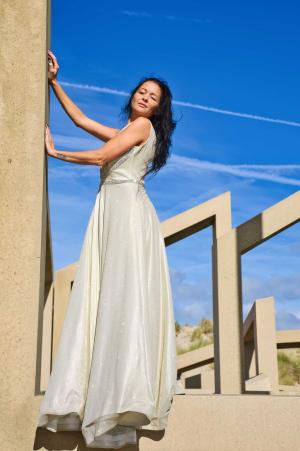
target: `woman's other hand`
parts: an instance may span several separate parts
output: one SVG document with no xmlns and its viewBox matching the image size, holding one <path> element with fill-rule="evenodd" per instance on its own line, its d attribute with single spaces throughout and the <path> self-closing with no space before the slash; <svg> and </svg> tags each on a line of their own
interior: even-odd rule
<svg viewBox="0 0 300 451">
<path fill-rule="evenodd" d="M 59 68 L 56 57 L 55 56 L 49 49 L 48 51 L 48 79 L 49 83 L 55 82 L 57 80 L 57 76 Z"/>
<path fill-rule="evenodd" d="M 45 132 L 45 145 L 47 153 L 50 156 L 56 156 L 56 152 L 54 146 L 53 140 L 48 125 L 46 125 Z"/>
</svg>

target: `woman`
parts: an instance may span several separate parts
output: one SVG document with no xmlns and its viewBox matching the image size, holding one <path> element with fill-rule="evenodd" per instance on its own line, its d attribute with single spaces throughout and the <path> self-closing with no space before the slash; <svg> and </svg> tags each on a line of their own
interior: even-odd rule
<svg viewBox="0 0 300 451">
<path fill-rule="evenodd" d="M 50 62 L 50 82 L 53 90 L 61 104 L 75 124 L 106 143 L 99 149 L 80 152 L 66 152 L 55 149 L 48 126 L 46 130 L 46 147 L 48 155 L 70 163 L 100 165 L 101 184 L 87 227 L 56 356 L 46 392 L 40 407 L 38 425 L 54 432 L 61 430 L 82 430 L 87 447 L 119 448 L 128 444 L 136 444 L 136 429 L 165 430 L 176 385 L 176 346 L 175 325 L 169 273 L 164 241 L 155 209 L 146 192 L 144 178 L 147 173 L 156 172 L 164 165 L 169 154 L 170 138 L 175 126 L 172 116 L 171 93 L 166 83 L 158 78 L 144 78 L 133 91 L 123 111 L 128 115 L 128 123 L 120 130 L 103 125 L 86 117 L 64 92 L 57 82 L 58 63 L 52 52 L 48 51 Z M 147 172 L 149 162 L 151 166 Z"/>
</svg>

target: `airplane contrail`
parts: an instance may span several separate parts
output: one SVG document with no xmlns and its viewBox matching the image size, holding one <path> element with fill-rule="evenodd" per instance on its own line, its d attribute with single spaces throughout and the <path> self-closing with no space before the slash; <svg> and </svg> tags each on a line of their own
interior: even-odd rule
<svg viewBox="0 0 300 451">
<path fill-rule="evenodd" d="M 252 178 L 258 180 L 263 180 L 283 184 L 298 186 L 300 186 L 300 179 L 282 176 L 275 173 L 270 173 L 258 170 L 258 169 L 273 170 L 277 169 L 278 172 L 292 169 L 296 170 L 300 170 L 300 165 L 278 165 L 276 168 L 276 165 L 236 165 L 217 163 L 203 160 L 199 160 L 195 158 L 173 155 L 168 164 L 168 169 L 177 169 L 181 171 L 184 169 L 188 169 L 196 171 L 203 170 L 228 174 L 243 178 Z"/>
<path fill-rule="evenodd" d="M 297 127 L 300 127 L 300 122 L 286 120 L 252 114 L 237 112 L 229 110 L 212 107 L 206 105 L 176 100 L 172 100 L 174 105 L 182 106 L 194 109 L 198 109 L 206 111 L 220 114 L 234 116 L 254 120 L 260 121 L 280 124 Z M 128 96 L 130 93 L 123 91 L 109 88 L 90 85 L 65 82 L 60 82 L 61 85 L 71 87 L 71 88 L 87 90 L 91 91 L 104 93 L 121 96 Z"/>
</svg>

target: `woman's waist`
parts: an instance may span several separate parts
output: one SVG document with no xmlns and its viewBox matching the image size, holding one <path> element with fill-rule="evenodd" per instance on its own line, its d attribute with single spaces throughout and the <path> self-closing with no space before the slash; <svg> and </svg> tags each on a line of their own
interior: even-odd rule
<svg viewBox="0 0 300 451">
<path fill-rule="evenodd" d="M 142 176 L 132 176 L 109 175 L 105 176 L 101 176 L 100 185 L 100 186 L 105 185 L 115 184 L 128 183 L 135 183 L 139 184 L 143 186 L 145 185 L 145 182 Z"/>
</svg>

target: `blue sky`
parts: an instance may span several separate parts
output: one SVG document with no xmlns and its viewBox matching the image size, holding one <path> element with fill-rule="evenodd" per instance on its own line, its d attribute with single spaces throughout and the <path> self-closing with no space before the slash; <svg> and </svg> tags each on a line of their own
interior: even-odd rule
<svg viewBox="0 0 300 451">
<path fill-rule="evenodd" d="M 69 96 L 87 116 L 113 127 L 123 127 L 125 123 L 120 116 L 120 111 L 126 100 L 126 95 L 144 75 L 160 76 L 167 81 L 173 93 L 174 116 L 178 123 L 172 139 L 171 156 L 167 164 L 155 177 L 146 178 L 146 190 L 162 221 L 226 191 L 231 191 L 233 226 L 239 224 L 300 189 L 299 47 L 300 43 L 299 19 L 300 7 L 298 2 L 263 1 L 239 2 L 153 1 L 143 5 L 139 2 L 58 1 L 52 0 L 51 49 L 56 56 L 60 67 L 58 79 Z M 278 329 L 300 329 L 300 223 L 242 257 L 244 303 L 243 308 L 244 318 L 255 299 L 274 295 L 276 304 L 276 324 Z M 97 167 L 75 165 L 49 158 L 49 194 L 55 270 L 78 260 L 85 231 L 99 185 L 99 171 Z M 175 316 L 180 323 L 197 324 L 203 317 L 212 319 L 211 270 L 211 230 L 207 229 L 167 248 L 173 292 Z M 50 126 L 56 148 L 63 150 L 97 149 L 102 143 L 73 124 L 51 92 Z"/>
</svg>

